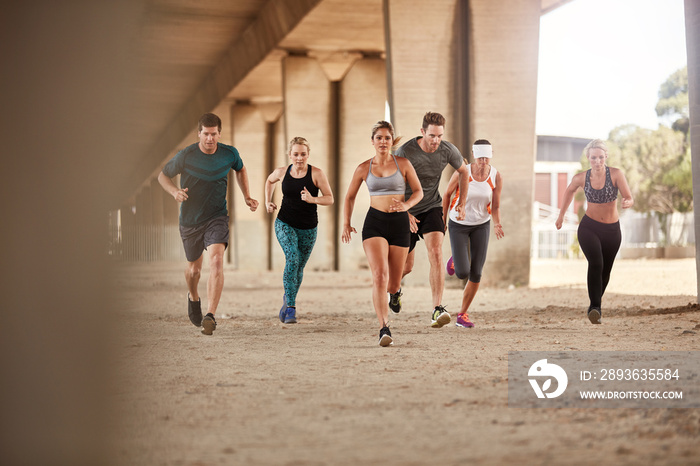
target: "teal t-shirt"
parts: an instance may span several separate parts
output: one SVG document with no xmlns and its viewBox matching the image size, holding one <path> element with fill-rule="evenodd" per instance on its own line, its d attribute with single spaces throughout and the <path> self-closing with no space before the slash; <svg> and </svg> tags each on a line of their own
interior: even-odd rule
<svg viewBox="0 0 700 466">
<path fill-rule="evenodd" d="M 228 215 L 226 202 L 227 194 L 227 178 L 229 170 L 240 171 L 243 167 L 243 162 L 236 148 L 219 142 L 216 152 L 212 154 L 206 154 L 201 151 L 197 142 L 179 151 L 163 168 L 163 173 L 170 178 L 180 174 L 180 183 L 181 189 L 188 188 L 188 199 L 181 204 L 180 217 L 180 226 L 196 226 L 214 218 Z"/>
</svg>

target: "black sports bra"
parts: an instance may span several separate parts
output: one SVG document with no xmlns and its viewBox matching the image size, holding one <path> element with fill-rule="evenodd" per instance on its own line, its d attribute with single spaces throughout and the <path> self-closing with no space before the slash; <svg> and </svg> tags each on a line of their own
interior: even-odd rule
<svg viewBox="0 0 700 466">
<path fill-rule="evenodd" d="M 602 189 L 595 189 L 591 187 L 590 178 L 591 170 L 589 169 L 586 173 L 584 188 L 584 192 L 587 200 L 590 203 L 602 204 L 611 202 L 616 200 L 618 196 L 618 189 L 613 185 L 610 173 L 609 167 L 606 166 L 605 184 Z"/>
</svg>

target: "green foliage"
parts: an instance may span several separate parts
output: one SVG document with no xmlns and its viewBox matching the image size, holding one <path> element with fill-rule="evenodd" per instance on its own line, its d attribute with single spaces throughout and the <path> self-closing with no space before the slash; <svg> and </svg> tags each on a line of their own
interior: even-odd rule
<svg viewBox="0 0 700 466">
<path fill-rule="evenodd" d="M 673 73 L 660 87 L 658 103 L 656 107 L 657 115 L 673 122 L 672 128 L 661 124 L 656 130 L 643 129 L 635 125 L 623 125 L 611 130 L 608 140 L 608 165 L 622 167 L 635 200 L 634 210 L 654 214 L 662 218 L 673 212 L 688 212 L 693 210 L 693 192 L 691 158 L 688 136 L 689 108 L 687 66 Z M 588 161 L 583 156 L 582 165 L 587 169 Z"/>
<path fill-rule="evenodd" d="M 688 79 L 687 66 L 672 74 L 660 87 L 659 94 L 659 100 L 656 107 L 656 112 L 659 117 L 673 117 L 676 119 L 688 119 L 689 114 Z"/>
<path fill-rule="evenodd" d="M 661 125 L 657 130 L 650 130 L 634 126 L 627 125 L 613 129 L 609 137 L 610 144 L 609 153 L 619 154 L 620 166 L 625 174 L 635 199 L 635 210 L 642 212 L 655 212 L 661 214 L 668 214 L 676 211 L 685 212 L 692 210 L 692 175 L 689 151 L 686 145 L 686 138 L 684 134 Z"/>
</svg>

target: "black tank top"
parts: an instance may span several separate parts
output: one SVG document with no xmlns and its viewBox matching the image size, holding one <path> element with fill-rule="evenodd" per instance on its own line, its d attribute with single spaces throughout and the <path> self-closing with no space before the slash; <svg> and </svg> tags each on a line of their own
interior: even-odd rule
<svg viewBox="0 0 700 466">
<path fill-rule="evenodd" d="M 313 229 L 318 225 L 317 204 L 309 204 L 301 199 L 301 192 L 305 186 L 311 195 L 317 197 L 320 189 L 313 183 L 312 174 L 312 165 L 307 165 L 307 174 L 302 178 L 295 178 L 291 176 L 290 172 L 292 165 L 290 165 L 287 170 L 281 184 L 283 197 L 281 207 L 277 217 L 278 219 L 291 226 L 298 229 Z"/>
</svg>

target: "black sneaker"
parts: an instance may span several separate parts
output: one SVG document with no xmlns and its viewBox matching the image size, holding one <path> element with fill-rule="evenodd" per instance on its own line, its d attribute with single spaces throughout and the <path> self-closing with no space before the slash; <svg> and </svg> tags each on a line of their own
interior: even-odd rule
<svg viewBox="0 0 700 466">
<path fill-rule="evenodd" d="M 401 300 L 402 292 L 400 288 L 396 293 L 390 293 L 389 307 L 393 313 L 398 314 L 401 310 Z"/>
<path fill-rule="evenodd" d="M 188 315 L 190 320 L 194 325 L 198 327 L 202 325 L 201 297 L 196 302 L 189 299 L 189 292 L 188 294 Z"/>
<path fill-rule="evenodd" d="M 393 340 L 391 336 L 391 332 L 387 326 L 385 326 L 380 330 L 379 337 L 379 345 L 383 347 L 389 346 L 393 345 Z"/>
<path fill-rule="evenodd" d="M 448 324 L 451 320 L 451 315 L 446 311 L 445 306 L 439 305 L 434 308 L 431 319 L 432 319 L 431 324 L 432 327 L 437 328 L 443 327 L 443 326 Z"/>
<path fill-rule="evenodd" d="M 589 309 L 587 314 L 589 319 L 592 324 L 601 324 L 601 322 L 602 312 L 600 308 L 594 307 L 589 308 Z"/>
<path fill-rule="evenodd" d="M 208 313 L 202 320 L 202 333 L 206 335 L 212 335 L 217 325 L 213 313 Z"/>
</svg>

